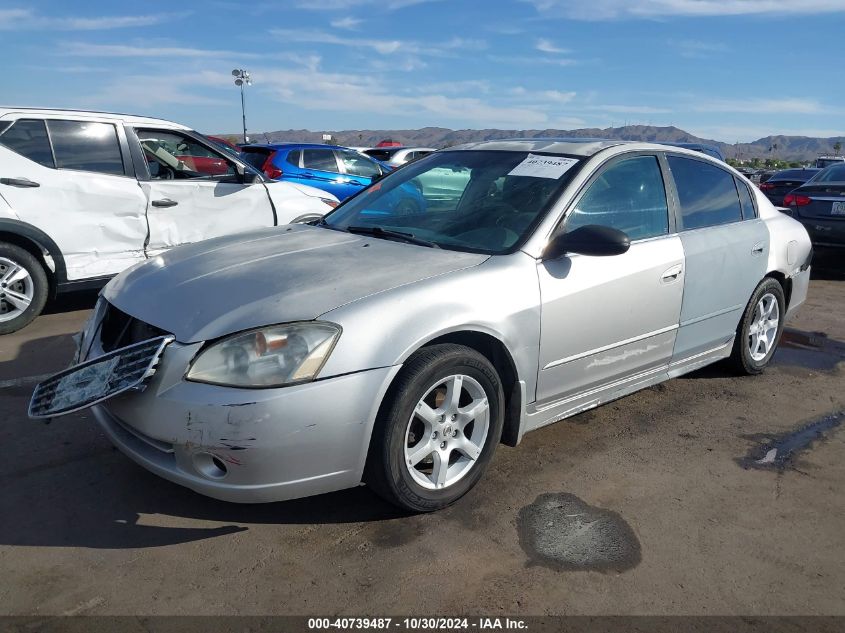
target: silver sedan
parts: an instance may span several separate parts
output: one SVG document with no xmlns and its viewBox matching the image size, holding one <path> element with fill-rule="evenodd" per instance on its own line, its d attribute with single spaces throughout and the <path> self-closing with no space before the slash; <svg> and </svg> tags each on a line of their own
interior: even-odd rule
<svg viewBox="0 0 845 633">
<path fill-rule="evenodd" d="M 47 418 L 90 406 L 111 441 L 134 461 L 165 478 L 212 497 L 237 502 L 277 501 L 366 484 L 391 502 L 414 511 L 432 511 L 454 502 L 477 484 L 499 443 L 515 446 L 527 432 L 724 358 L 741 374 L 759 374 L 772 359 L 784 323 L 806 298 L 812 249 L 801 224 L 780 212 L 736 170 L 699 153 L 652 144 L 557 139 L 482 142 L 436 152 L 378 181 L 315 224 L 256 231 L 182 247 L 126 271 L 107 285 L 81 338 L 78 365 L 40 384 L 33 397 L 29 415 Z M 450 173 L 461 186 L 436 191 L 423 211 L 400 213 L 394 197 L 428 192 L 427 184 Z"/>
</svg>

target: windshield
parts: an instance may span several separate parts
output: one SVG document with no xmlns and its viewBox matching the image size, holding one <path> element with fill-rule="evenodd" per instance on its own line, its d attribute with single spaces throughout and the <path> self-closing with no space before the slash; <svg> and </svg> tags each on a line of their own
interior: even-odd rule
<svg viewBox="0 0 845 633">
<path fill-rule="evenodd" d="M 342 230 L 378 227 L 386 231 L 400 232 L 443 248 L 490 254 L 505 254 L 521 246 L 563 187 L 580 168 L 579 158 L 500 151 L 454 151 L 434 153 L 390 174 L 342 205 L 325 217 L 323 225 Z"/>
</svg>

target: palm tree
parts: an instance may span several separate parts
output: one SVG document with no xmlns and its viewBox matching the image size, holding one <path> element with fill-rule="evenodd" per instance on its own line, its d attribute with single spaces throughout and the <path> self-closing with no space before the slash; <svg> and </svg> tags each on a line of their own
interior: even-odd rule
<svg viewBox="0 0 845 633">
<path fill-rule="evenodd" d="M 841 142 L 837 141 L 833 146 L 834 152 L 837 157 L 842 148 L 842 146 Z"/>
</svg>

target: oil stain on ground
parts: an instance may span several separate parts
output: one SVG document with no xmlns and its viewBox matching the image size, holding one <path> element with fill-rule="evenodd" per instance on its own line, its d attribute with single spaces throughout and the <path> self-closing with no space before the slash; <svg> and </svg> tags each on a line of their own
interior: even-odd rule
<svg viewBox="0 0 845 633">
<path fill-rule="evenodd" d="M 519 511 L 518 522 L 520 544 L 529 557 L 529 564 L 538 565 L 565 571 L 623 571 L 635 567 L 641 560 L 640 544 L 633 530 L 620 515 L 612 511 L 588 505 L 576 496 L 568 493 L 549 493 L 541 495 L 531 504 Z"/>
<path fill-rule="evenodd" d="M 750 449 L 747 455 L 736 460 L 744 469 L 754 469 L 773 470 L 781 472 L 788 468 L 794 467 L 796 456 L 812 447 L 815 442 L 823 440 L 831 432 L 845 421 L 845 411 L 838 411 L 821 417 L 804 424 L 798 429 L 790 432 L 772 435 L 762 434 L 749 435 L 743 437 L 759 443 Z"/>
</svg>

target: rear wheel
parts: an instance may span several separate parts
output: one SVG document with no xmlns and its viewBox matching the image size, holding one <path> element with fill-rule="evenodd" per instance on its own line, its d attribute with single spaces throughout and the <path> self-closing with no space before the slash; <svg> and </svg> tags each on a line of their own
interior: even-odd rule
<svg viewBox="0 0 845 633">
<path fill-rule="evenodd" d="M 749 302 L 738 327 L 730 361 L 740 373 L 752 375 L 761 373 L 773 357 L 784 326 L 785 299 L 782 287 L 776 279 L 766 278 L 758 285 Z"/>
<path fill-rule="evenodd" d="M 12 333 L 24 327 L 40 314 L 46 303 L 48 292 L 48 282 L 46 274 L 40 262 L 29 252 L 15 245 L 0 242 L 0 334 Z"/>
<path fill-rule="evenodd" d="M 385 499 L 404 509 L 419 512 L 433 511 L 451 504 L 471 489 L 481 477 L 500 439 L 503 422 L 503 392 L 498 375 L 487 359 L 476 351 L 460 345 L 444 344 L 422 349 L 410 358 L 389 392 L 375 427 L 365 477 L 366 483 Z"/>
</svg>

